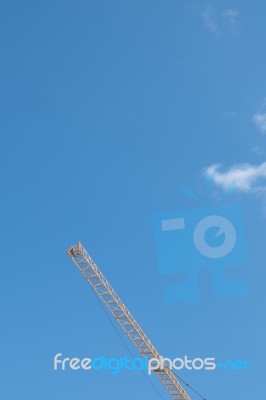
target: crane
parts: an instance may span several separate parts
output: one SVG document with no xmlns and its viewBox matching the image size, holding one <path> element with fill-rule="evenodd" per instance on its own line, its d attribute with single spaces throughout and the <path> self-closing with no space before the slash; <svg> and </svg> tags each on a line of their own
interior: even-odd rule
<svg viewBox="0 0 266 400">
<path fill-rule="evenodd" d="M 79 242 L 66 251 L 68 255 L 76 265 L 93 290 L 110 312 L 142 356 L 147 358 L 149 360 L 153 359 L 160 360 L 160 355 L 134 318 L 118 296 L 112 287 L 88 253 L 80 242 Z M 179 382 L 174 374 L 164 362 L 161 366 L 153 371 L 165 387 L 174 400 L 191 400 L 189 396 Z"/>
</svg>

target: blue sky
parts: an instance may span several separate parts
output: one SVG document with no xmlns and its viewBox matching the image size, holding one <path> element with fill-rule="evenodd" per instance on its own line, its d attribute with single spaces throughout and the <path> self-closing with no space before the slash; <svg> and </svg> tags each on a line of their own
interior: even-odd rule
<svg viewBox="0 0 266 400">
<path fill-rule="evenodd" d="M 265 213 L 266 87 L 265 18 L 266 6 L 264 1 L 205 2 L 168 0 L 51 1 L 3 1 L 0 6 L 1 92 L 1 223 L 2 263 L 1 298 L 1 374 L 4 378 L 0 391 L 5 400 L 20 398 L 34 399 L 113 398 L 117 399 L 159 398 L 140 373 L 122 373 L 114 377 L 108 371 L 100 373 L 57 372 L 53 370 L 53 356 L 60 351 L 67 356 L 125 356 L 127 351 L 108 322 L 89 287 L 64 253 L 71 244 L 81 241 L 99 265 L 160 352 L 169 357 L 188 355 L 192 357 L 214 356 L 218 359 L 246 359 L 251 362 L 249 371 L 182 372 L 182 376 L 209 399 L 240 398 L 244 400 L 263 394 L 265 331 Z M 187 185 L 197 192 L 202 192 L 202 171 L 206 168 L 215 188 L 221 192 L 233 186 L 239 189 L 232 200 L 240 203 L 244 213 L 249 261 L 247 268 L 238 272 L 249 289 L 245 298 L 217 299 L 202 290 L 200 299 L 193 303 L 167 302 L 164 295 L 166 285 L 178 278 L 161 276 L 158 268 L 152 221 L 154 214 L 198 207 L 192 200 L 182 195 L 181 187 Z M 166 400 L 168 395 L 153 378 L 154 382 Z"/>
</svg>

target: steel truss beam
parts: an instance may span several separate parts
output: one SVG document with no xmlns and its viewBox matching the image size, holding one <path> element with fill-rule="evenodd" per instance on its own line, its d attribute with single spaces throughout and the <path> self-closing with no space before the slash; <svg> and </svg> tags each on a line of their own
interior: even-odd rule
<svg viewBox="0 0 266 400">
<path fill-rule="evenodd" d="M 155 358 L 160 361 L 160 355 L 140 327 L 127 308 L 123 303 L 95 263 L 80 242 L 68 250 L 67 253 L 74 262 L 82 274 L 89 283 L 96 294 L 102 301 L 122 328 L 131 341 L 139 351 L 141 355 L 149 360 Z M 162 369 L 155 370 L 154 372 L 165 387 L 174 400 L 191 400 L 186 392 L 178 381 L 176 377 L 170 369 L 164 364 Z"/>
</svg>

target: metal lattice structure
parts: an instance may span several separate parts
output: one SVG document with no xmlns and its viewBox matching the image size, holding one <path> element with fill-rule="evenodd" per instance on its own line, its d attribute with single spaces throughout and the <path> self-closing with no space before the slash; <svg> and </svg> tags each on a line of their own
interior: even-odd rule
<svg viewBox="0 0 266 400">
<path fill-rule="evenodd" d="M 109 310 L 115 319 L 138 350 L 142 356 L 148 359 L 155 359 L 160 360 L 160 355 L 140 327 L 127 308 L 123 303 L 95 263 L 80 242 L 75 245 L 68 250 L 67 253 L 74 262 L 84 277 L 89 283 L 94 291 Z M 191 400 L 189 396 L 178 381 L 176 377 L 170 369 L 164 364 L 162 368 L 153 371 L 165 387 L 174 400 Z"/>
</svg>

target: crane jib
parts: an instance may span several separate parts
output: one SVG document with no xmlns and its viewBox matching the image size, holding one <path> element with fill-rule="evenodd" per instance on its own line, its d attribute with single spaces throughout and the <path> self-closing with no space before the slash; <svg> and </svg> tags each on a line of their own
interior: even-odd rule
<svg viewBox="0 0 266 400">
<path fill-rule="evenodd" d="M 118 296 L 110 284 L 80 242 L 73 246 L 66 252 L 76 265 L 82 274 L 88 282 L 96 294 L 102 301 L 134 345 L 143 357 L 160 360 L 160 355 L 151 342 L 142 330 L 127 308 Z M 154 371 L 155 374 L 167 390 L 174 400 L 191 400 L 189 396 L 184 389 L 173 372 L 163 363 L 163 367 Z"/>
</svg>

